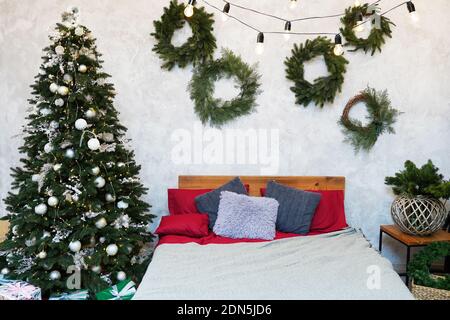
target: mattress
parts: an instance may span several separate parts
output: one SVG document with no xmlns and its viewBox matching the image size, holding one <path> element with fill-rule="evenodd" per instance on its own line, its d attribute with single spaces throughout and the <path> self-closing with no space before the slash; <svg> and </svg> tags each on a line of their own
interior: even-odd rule
<svg viewBox="0 0 450 320">
<path fill-rule="evenodd" d="M 341 231 L 319 235 L 284 238 L 272 241 L 219 244 L 201 244 L 193 242 L 160 244 L 156 249 L 152 260 L 134 297 L 135 300 L 185 299 L 190 300 L 249 300 L 338 299 L 389 299 L 404 300 L 413 299 L 411 294 L 388 260 L 382 257 L 359 232 L 351 227 Z"/>
</svg>

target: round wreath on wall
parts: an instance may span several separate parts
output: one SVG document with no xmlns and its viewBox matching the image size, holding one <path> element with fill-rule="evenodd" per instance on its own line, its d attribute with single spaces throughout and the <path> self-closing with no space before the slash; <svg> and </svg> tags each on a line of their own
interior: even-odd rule
<svg viewBox="0 0 450 320">
<path fill-rule="evenodd" d="M 213 61 L 209 61 L 195 69 L 192 79 L 189 85 L 190 95 L 195 104 L 195 112 L 200 118 L 203 124 L 210 123 L 210 125 L 219 127 L 225 123 L 240 116 L 249 114 L 254 111 L 256 104 L 256 96 L 260 93 L 259 89 L 260 85 L 259 81 L 260 77 L 256 70 L 256 66 L 252 67 L 242 61 L 240 57 L 236 55 L 230 50 L 223 49 L 221 58 Z M 233 78 L 237 81 L 237 88 L 241 91 L 236 98 L 228 101 L 224 101 L 213 97 L 216 81 L 222 78 Z"/>
<path fill-rule="evenodd" d="M 292 56 L 285 59 L 286 71 L 286 78 L 294 82 L 294 86 L 290 89 L 295 93 L 296 99 L 296 103 L 307 107 L 312 102 L 321 107 L 327 102 L 333 102 L 337 93 L 341 91 L 341 88 L 344 81 L 344 76 L 348 62 L 343 56 L 337 56 L 333 53 L 334 45 L 330 40 L 324 37 L 318 37 L 313 40 L 308 40 L 299 46 L 296 43 L 292 51 Z M 320 77 L 314 80 L 314 84 L 304 79 L 304 63 L 318 56 L 323 56 L 329 73 L 329 75 L 324 77 Z"/>
<path fill-rule="evenodd" d="M 371 149 L 376 142 L 379 136 L 385 132 L 392 133 L 396 133 L 392 125 L 395 123 L 400 112 L 392 107 L 386 90 L 382 91 L 377 91 L 374 89 L 369 87 L 349 101 L 345 107 L 339 123 L 344 127 L 343 133 L 347 136 L 346 141 L 352 144 L 357 152 L 362 149 L 367 151 Z M 359 120 L 350 119 L 349 114 L 351 109 L 360 102 L 365 102 L 369 114 L 366 118 L 370 121 L 368 125 L 364 126 Z"/>
<path fill-rule="evenodd" d="M 216 48 L 216 39 L 212 33 L 213 29 L 214 20 L 212 19 L 213 15 L 206 12 L 204 8 L 194 8 L 195 14 L 191 17 L 187 18 L 184 13 L 185 8 L 185 4 L 179 4 L 176 0 L 172 0 L 170 4 L 169 8 L 165 7 L 161 19 L 153 22 L 155 28 L 155 32 L 150 34 L 156 38 L 156 43 L 153 49 L 160 57 L 164 62 L 162 68 L 170 70 L 177 64 L 181 69 L 191 63 L 195 65 L 211 59 Z M 175 47 L 171 42 L 174 34 L 176 30 L 183 28 L 187 21 L 192 31 L 192 35 L 184 44 L 179 47 Z"/>
<path fill-rule="evenodd" d="M 373 56 L 377 49 L 381 53 L 381 47 L 385 42 L 385 37 L 392 37 L 391 25 L 395 25 L 392 21 L 384 16 L 379 15 L 376 13 L 377 5 L 363 4 L 365 5 L 351 7 L 346 9 L 345 14 L 341 19 L 341 23 L 345 26 L 339 30 L 346 40 L 345 46 L 350 46 L 354 47 L 351 51 L 363 50 L 366 54 L 370 49 Z M 371 32 L 367 38 L 357 37 L 357 28 L 365 25 L 368 23 L 361 24 L 363 17 L 370 18 L 372 26 Z"/>
</svg>

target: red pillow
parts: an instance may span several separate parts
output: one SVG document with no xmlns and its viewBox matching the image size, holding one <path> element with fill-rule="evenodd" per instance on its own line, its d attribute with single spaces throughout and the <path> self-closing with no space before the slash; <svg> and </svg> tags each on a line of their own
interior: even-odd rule
<svg viewBox="0 0 450 320">
<path fill-rule="evenodd" d="M 191 237 L 203 237 L 208 235 L 209 231 L 209 222 L 208 215 L 202 214 L 192 213 L 194 214 L 171 215 L 162 217 L 160 224 L 155 233 L 160 236 L 165 235 L 179 235 Z"/>
<path fill-rule="evenodd" d="M 305 190 L 311 192 L 316 192 L 321 194 L 321 199 L 317 207 L 310 226 L 310 233 L 326 233 L 340 230 L 347 227 L 344 205 L 344 190 Z M 266 189 L 261 187 L 260 192 L 262 196 L 265 196 Z"/>
<path fill-rule="evenodd" d="M 194 213 L 200 213 L 197 208 L 195 202 L 195 198 L 198 196 L 214 190 L 215 189 L 168 189 L 168 208 L 171 215 L 185 214 Z M 247 189 L 247 194 L 249 191 L 249 184 L 244 184 L 245 188 Z"/>
</svg>

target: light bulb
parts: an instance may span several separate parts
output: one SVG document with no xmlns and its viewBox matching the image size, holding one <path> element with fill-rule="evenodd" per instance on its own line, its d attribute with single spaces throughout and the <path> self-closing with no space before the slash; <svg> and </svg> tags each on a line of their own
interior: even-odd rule
<svg viewBox="0 0 450 320">
<path fill-rule="evenodd" d="M 289 4 L 290 9 L 295 9 L 297 7 L 298 1 L 296 0 L 290 0 L 290 6 Z"/>
<path fill-rule="evenodd" d="M 291 35 L 288 33 L 284 33 L 286 34 L 283 34 L 285 40 L 288 41 L 290 40 Z"/>
<path fill-rule="evenodd" d="M 361 2 L 358 0 L 356 0 L 354 3 L 354 7 L 358 7 L 361 6 Z"/>
<path fill-rule="evenodd" d="M 284 31 L 286 32 L 283 35 L 285 40 L 288 41 L 290 39 L 291 35 L 290 36 L 291 28 L 291 23 L 290 21 L 286 21 Z"/>
<path fill-rule="evenodd" d="M 340 56 L 343 55 L 344 51 L 344 49 L 342 45 L 343 44 L 336 44 L 333 51 L 336 56 Z"/>
<path fill-rule="evenodd" d="M 412 1 L 409 1 L 406 3 L 408 11 L 413 22 L 415 22 L 415 23 L 419 21 L 419 15 L 417 14 L 415 6 Z"/>
<path fill-rule="evenodd" d="M 194 13 L 194 8 L 192 4 L 188 4 L 185 9 L 184 11 L 184 15 L 189 18 L 190 17 L 192 17 Z"/>
<path fill-rule="evenodd" d="M 411 12 L 410 15 L 412 21 L 416 23 L 417 22 L 419 22 L 420 18 L 418 13 L 415 11 L 413 12 Z"/>
<path fill-rule="evenodd" d="M 228 15 L 227 14 L 223 12 L 221 15 L 222 21 L 225 22 L 228 20 Z"/>
<path fill-rule="evenodd" d="M 257 55 L 262 55 L 264 51 L 264 34 L 261 32 L 260 32 L 257 37 L 257 42 L 255 51 Z"/>
</svg>

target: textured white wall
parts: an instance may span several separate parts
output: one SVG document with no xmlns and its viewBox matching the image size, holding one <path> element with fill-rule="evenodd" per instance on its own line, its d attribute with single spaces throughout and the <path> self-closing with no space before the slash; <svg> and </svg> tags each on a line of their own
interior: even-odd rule
<svg viewBox="0 0 450 320">
<path fill-rule="evenodd" d="M 225 23 L 218 17 L 214 28 L 219 47 L 227 47 L 240 54 L 249 63 L 259 62 L 263 92 L 258 98 L 258 113 L 239 119 L 223 129 L 280 129 L 280 175 L 342 175 L 347 177 L 346 206 L 349 223 L 356 227 L 361 227 L 373 243 L 377 244 L 379 225 L 392 222 L 388 211 L 394 196 L 384 184 L 384 176 L 392 174 L 402 167 L 404 160 L 410 159 L 420 164 L 431 158 L 446 176 L 450 176 L 449 142 L 450 138 L 450 39 L 449 0 L 415 0 L 416 6 L 421 16 L 420 27 L 412 27 L 406 8 L 398 9 L 389 15 L 398 26 L 394 28 L 393 39 L 388 40 L 381 53 L 372 57 L 361 53 L 346 53 L 350 62 L 342 92 L 332 105 L 325 106 L 323 110 L 313 107 L 305 108 L 296 106 L 285 75 L 283 62 L 295 41 L 304 41 L 303 37 L 297 37 L 286 43 L 282 36 L 266 36 L 266 53 L 259 58 L 254 52 L 256 34 L 231 20 Z M 104 68 L 111 75 L 117 91 L 116 106 L 121 113 L 122 123 L 129 128 L 128 137 L 132 138 L 138 162 L 143 165 L 141 177 L 150 190 L 147 200 L 153 205 L 153 212 L 159 215 L 166 212 L 166 189 L 177 185 L 177 176 L 181 174 L 260 174 L 260 167 L 252 165 L 176 165 L 172 163 L 170 135 L 177 129 L 193 130 L 196 119 L 186 88 L 191 76 L 190 68 L 168 72 L 160 70 L 160 59 L 151 51 L 154 42 L 150 34 L 153 30 L 152 21 L 159 18 L 168 0 L 99 0 L 95 1 L 79 0 L 0 0 L 0 197 L 4 198 L 10 186 L 9 167 L 18 165 L 21 127 L 24 123 L 30 95 L 30 85 L 40 66 L 41 51 L 48 43 L 47 37 L 63 11 L 70 5 L 77 5 L 81 12 L 81 22 L 91 29 L 98 40 L 98 47 L 105 61 Z M 355 154 L 350 146 L 342 142 L 343 136 L 337 123 L 346 101 L 368 85 L 380 89 L 387 88 L 394 106 L 404 112 L 396 126 L 397 135 L 383 135 L 370 153 Z M 301 1 L 296 12 L 290 11 L 284 1 L 258 1 L 236 0 L 240 4 L 249 5 L 262 10 L 289 17 L 341 13 L 353 0 Z M 339 25 L 337 18 L 293 25 L 295 30 L 337 32 Z M 283 28 L 283 24 L 273 20 L 259 18 L 233 8 L 233 13 L 247 19 L 252 17 L 253 23 L 263 29 Z M 386 241 L 387 253 L 394 263 L 400 263 L 404 257 L 391 241 Z M 308 67 L 312 77 L 324 71 L 322 65 L 315 63 Z M 232 92 L 229 83 L 223 83 L 220 95 L 228 98 Z M 401 1 L 385 0 L 380 3 L 386 9 Z M 5 214 L 3 202 L 0 206 L 0 215 Z M 221 0 L 210 1 L 223 6 Z M 355 115 L 363 116 L 365 112 L 359 111 Z"/>
</svg>

